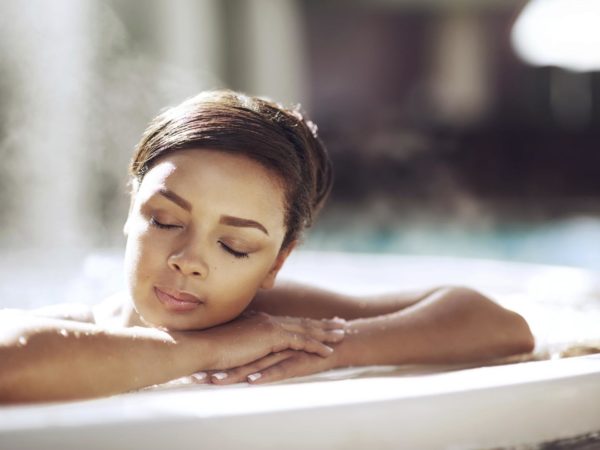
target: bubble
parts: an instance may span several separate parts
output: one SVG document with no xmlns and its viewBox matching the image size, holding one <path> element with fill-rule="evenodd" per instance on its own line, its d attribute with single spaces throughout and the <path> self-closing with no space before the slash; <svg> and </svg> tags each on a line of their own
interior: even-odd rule
<svg viewBox="0 0 600 450">
<path fill-rule="evenodd" d="M 26 345 L 27 343 L 27 338 L 24 336 L 20 336 L 18 340 L 19 344 L 22 345 Z"/>
<path fill-rule="evenodd" d="M 60 330 L 59 333 L 61 336 L 66 337 L 68 336 L 68 331 L 64 328 Z"/>
</svg>

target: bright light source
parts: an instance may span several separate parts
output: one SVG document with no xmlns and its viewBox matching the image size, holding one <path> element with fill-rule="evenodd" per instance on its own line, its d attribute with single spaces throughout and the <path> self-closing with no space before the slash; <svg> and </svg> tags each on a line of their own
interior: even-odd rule
<svg viewBox="0 0 600 450">
<path fill-rule="evenodd" d="M 600 0 L 534 0 L 526 5 L 513 27 L 511 37 L 513 45 L 518 55 L 525 61 L 531 64 L 541 66 L 556 66 L 575 71 L 591 71 L 600 70 Z"/>
</svg>

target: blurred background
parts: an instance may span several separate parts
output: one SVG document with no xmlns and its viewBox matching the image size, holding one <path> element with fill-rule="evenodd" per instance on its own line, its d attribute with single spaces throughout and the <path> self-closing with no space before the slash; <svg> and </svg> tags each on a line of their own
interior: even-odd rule
<svg viewBox="0 0 600 450">
<path fill-rule="evenodd" d="M 0 262 L 5 284 L 18 272 L 26 282 L 59 275 L 58 268 L 82 265 L 87 254 L 120 254 L 124 245 L 122 229 L 128 206 L 126 168 L 132 151 L 148 121 L 161 110 L 205 89 L 225 87 L 269 97 L 288 104 L 300 103 L 317 124 L 334 162 L 336 182 L 329 204 L 306 239 L 305 249 L 458 256 L 568 265 L 600 270 L 600 59 L 600 0 L 342 0 L 27 0 L 2 0 L 0 7 Z M 91 270 L 101 274 L 103 265 L 96 260 Z"/>
</svg>

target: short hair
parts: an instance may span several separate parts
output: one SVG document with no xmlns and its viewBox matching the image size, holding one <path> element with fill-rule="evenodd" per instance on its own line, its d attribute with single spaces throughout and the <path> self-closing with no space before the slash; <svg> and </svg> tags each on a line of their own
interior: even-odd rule
<svg viewBox="0 0 600 450">
<path fill-rule="evenodd" d="M 269 100 L 228 90 L 204 92 L 164 111 L 149 124 L 135 150 L 129 168 L 130 176 L 139 183 L 160 157 L 177 150 L 203 148 L 243 155 L 258 163 L 279 177 L 285 189 L 285 220 L 286 232 L 281 248 L 285 248 L 292 242 L 298 239 L 304 229 L 310 227 L 330 192 L 333 180 L 332 166 L 324 144 L 318 136 L 315 124 L 306 118 L 299 106 L 288 108 Z"/>
</svg>

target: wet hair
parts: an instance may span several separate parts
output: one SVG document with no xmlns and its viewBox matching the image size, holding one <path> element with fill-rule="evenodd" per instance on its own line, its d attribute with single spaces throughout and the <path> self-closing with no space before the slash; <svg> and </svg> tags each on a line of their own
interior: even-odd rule
<svg viewBox="0 0 600 450">
<path fill-rule="evenodd" d="M 281 248 L 285 248 L 299 237 L 304 229 L 310 227 L 329 194 L 332 184 L 332 166 L 325 147 L 317 134 L 317 128 L 301 111 L 299 107 L 287 108 L 269 100 L 227 90 L 203 92 L 177 106 L 168 109 L 152 120 L 135 149 L 129 168 L 134 186 L 139 184 L 158 159 L 174 151 L 185 149 L 211 149 L 245 156 L 260 164 L 278 177 L 285 190 L 285 220 L 286 232 Z"/>
</svg>

